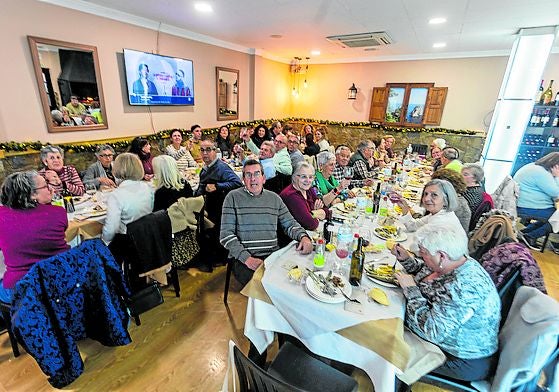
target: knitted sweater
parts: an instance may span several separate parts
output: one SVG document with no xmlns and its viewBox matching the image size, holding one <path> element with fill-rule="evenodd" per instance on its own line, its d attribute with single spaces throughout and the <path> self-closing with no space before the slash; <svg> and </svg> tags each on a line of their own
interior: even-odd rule
<svg viewBox="0 0 559 392">
<path fill-rule="evenodd" d="M 308 234 L 292 216 L 279 196 L 271 191 L 264 190 L 258 195 L 253 195 L 243 187 L 232 191 L 226 196 L 223 206 L 221 223 L 220 242 L 229 252 L 229 256 L 240 261 L 245 262 L 251 256 L 263 259 L 278 249 L 277 230 L 279 223 L 286 234 L 291 238 L 298 241 Z"/>
</svg>

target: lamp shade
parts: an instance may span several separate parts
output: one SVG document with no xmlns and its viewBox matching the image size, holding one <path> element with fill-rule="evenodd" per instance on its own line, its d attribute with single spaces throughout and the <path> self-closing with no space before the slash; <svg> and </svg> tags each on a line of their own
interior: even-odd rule
<svg viewBox="0 0 559 392">
<path fill-rule="evenodd" d="M 352 83 L 352 85 L 348 90 L 348 94 L 347 96 L 348 100 L 355 100 L 356 98 L 357 93 L 357 89 L 354 83 Z"/>
</svg>

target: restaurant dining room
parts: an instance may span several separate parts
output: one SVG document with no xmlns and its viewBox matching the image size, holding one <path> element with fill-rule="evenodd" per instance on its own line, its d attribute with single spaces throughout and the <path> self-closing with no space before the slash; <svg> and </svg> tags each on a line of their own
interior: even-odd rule
<svg viewBox="0 0 559 392">
<path fill-rule="evenodd" d="M 559 85 L 559 15 L 555 0 L 513 0 L 399 1 L 361 0 L 129 1 L 3 0 L 0 24 L 6 58 L 2 63 L 0 113 L 0 391 L 378 391 L 559 391 Z"/>
</svg>

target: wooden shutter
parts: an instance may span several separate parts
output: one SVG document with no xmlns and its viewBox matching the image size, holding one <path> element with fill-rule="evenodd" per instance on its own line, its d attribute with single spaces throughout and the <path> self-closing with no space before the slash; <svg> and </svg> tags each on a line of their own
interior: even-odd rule
<svg viewBox="0 0 559 392">
<path fill-rule="evenodd" d="M 373 90 L 370 112 L 369 121 L 382 123 L 385 119 L 385 110 L 387 102 L 388 92 L 388 88 L 384 87 L 374 87 Z"/>
<path fill-rule="evenodd" d="M 448 88 L 446 87 L 430 87 L 427 98 L 426 107 L 424 115 L 424 125 L 440 125 L 447 94 Z"/>
</svg>

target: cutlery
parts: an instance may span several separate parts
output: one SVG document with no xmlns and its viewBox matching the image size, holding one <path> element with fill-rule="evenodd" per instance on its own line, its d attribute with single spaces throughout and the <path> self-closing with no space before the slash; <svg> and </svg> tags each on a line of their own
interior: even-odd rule
<svg viewBox="0 0 559 392">
<path fill-rule="evenodd" d="M 335 296 L 331 292 L 327 286 L 327 282 L 323 281 L 324 277 L 322 275 L 318 275 L 316 274 L 311 270 L 307 268 L 309 275 L 314 282 L 321 291 L 322 292 L 331 296 Z"/>
<path fill-rule="evenodd" d="M 347 300 L 351 302 L 358 303 L 360 304 L 361 302 L 359 300 L 355 299 L 352 298 L 345 294 L 345 293 L 342 288 L 334 283 L 334 287 L 335 286 L 340 289 L 339 290 L 340 292 L 346 299 Z"/>
<path fill-rule="evenodd" d="M 330 285 L 329 283 L 323 275 L 318 275 L 319 280 L 324 284 L 324 288 L 323 292 L 330 295 L 331 296 L 335 296 L 336 292 L 335 288 L 331 286 Z"/>
</svg>

